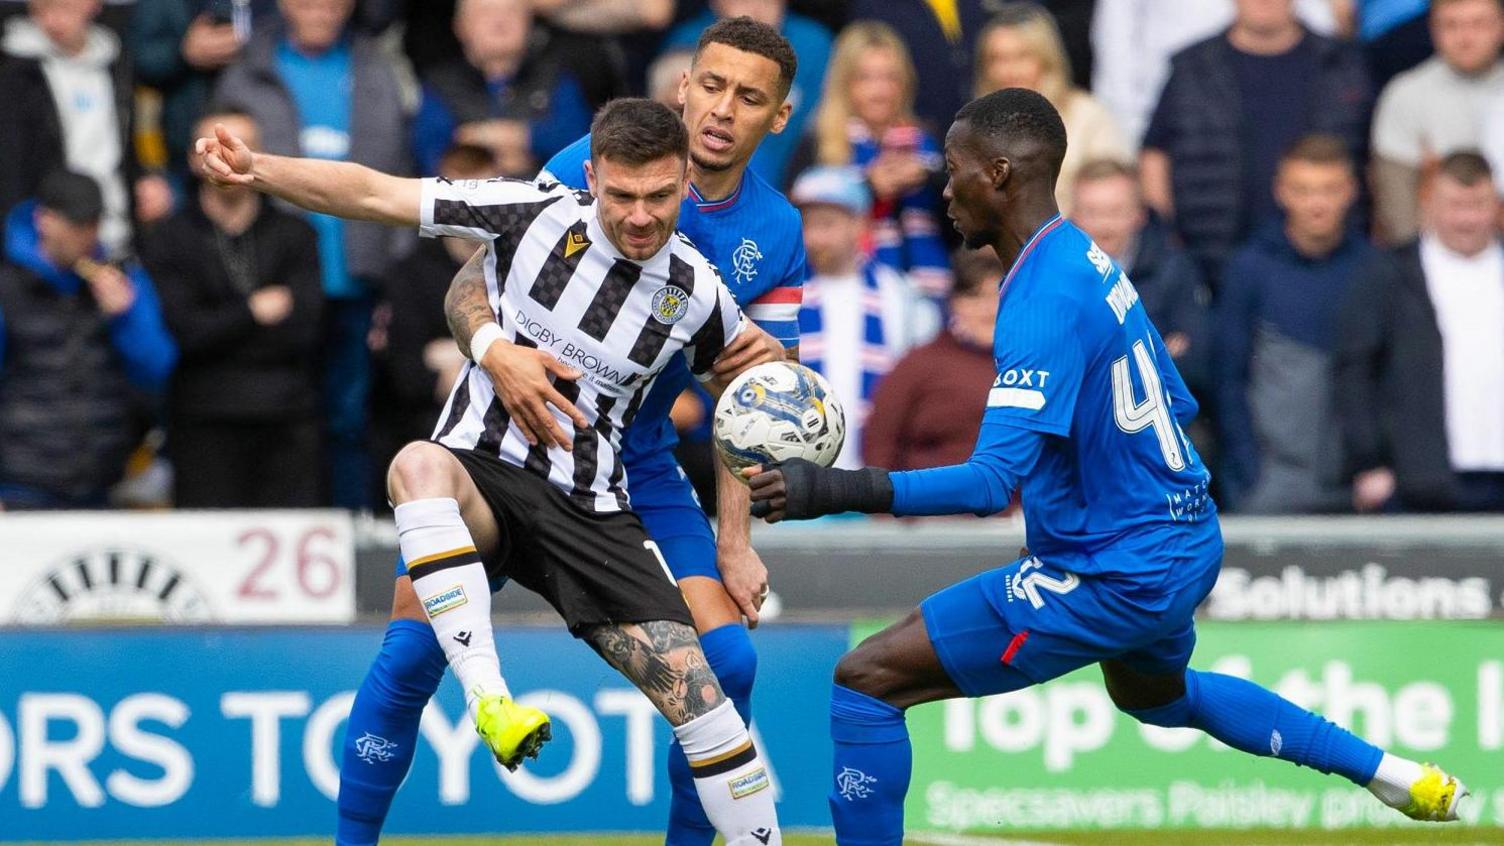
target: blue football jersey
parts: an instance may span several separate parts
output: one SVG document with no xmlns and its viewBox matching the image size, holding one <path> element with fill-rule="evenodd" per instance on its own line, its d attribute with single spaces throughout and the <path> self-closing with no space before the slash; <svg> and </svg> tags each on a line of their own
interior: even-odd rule
<svg viewBox="0 0 1504 846">
<path fill-rule="evenodd" d="M 1155 566 L 1148 560 L 1133 564 L 1156 546 L 1174 542 L 1179 525 L 1208 521 L 1216 509 L 1208 494 L 1209 474 L 1180 423 L 1192 419 L 1197 408 L 1126 273 L 1076 226 L 1056 216 L 1031 238 L 1002 284 L 994 344 L 997 378 L 989 393 L 984 420 L 1047 434 L 1038 460 L 1021 484 L 1029 550 L 1068 569 L 1083 573 L 1142 569 Z"/>
<path fill-rule="evenodd" d="M 678 228 L 719 270 L 728 288 L 746 315 L 788 347 L 798 346 L 798 316 L 806 270 L 801 218 L 788 199 L 749 169 L 735 191 L 727 198 L 707 202 L 692 188 L 681 208 Z M 630 478 L 631 466 L 653 459 L 672 460 L 672 451 L 678 439 L 668 415 L 676 398 L 693 380 L 682 356 L 671 362 L 658 378 L 623 437 L 622 452 Z M 586 189 L 585 163 L 591 154 L 589 134 L 552 157 L 543 170 L 556 180 L 575 189 Z"/>
</svg>

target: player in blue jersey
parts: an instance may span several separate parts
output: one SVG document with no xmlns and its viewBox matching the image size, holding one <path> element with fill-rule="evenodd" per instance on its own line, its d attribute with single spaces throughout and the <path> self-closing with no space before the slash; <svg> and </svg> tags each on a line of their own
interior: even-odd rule
<svg viewBox="0 0 1504 846">
<path fill-rule="evenodd" d="M 759 143 L 770 132 L 781 131 L 792 109 L 786 99 L 797 62 L 790 46 L 774 29 L 746 18 L 734 18 L 705 30 L 690 73 L 681 84 L 682 113 L 690 135 L 690 196 L 682 203 L 679 228 L 718 268 L 738 302 L 764 332 L 749 332 L 716 363 L 717 375 L 785 354 L 797 356 L 798 314 L 805 268 L 800 217 L 786 199 L 747 167 Z M 707 660 L 736 709 L 750 722 L 750 695 L 757 662 L 743 619 L 754 626 L 767 589 L 767 571 L 748 541 L 748 488 L 725 472 L 719 481 L 719 532 L 714 534 L 672 452 L 677 439 L 667 412 L 690 380 L 689 369 L 677 358 L 659 377 L 624 435 L 623 448 L 631 502 L 673 573 L 691 609 Z M 392 616 L 381 651 L 356 696 L 342 749 L 338 845 L 375 843 L 396 790 L 410 767 L 421 712 L 442 679 L 445 662 L 400 561 Z M 570 448 L 574 440 L 555 419 L 554 411 L 585 425 L 578 411 L 554 387 L 556 380 L 578 378 L 579 373 L 544 352 L 488 339 L 485 325 L 495 323 L 478 263 L 472 261 L 456 278 L 447 301 L 449 320 L 460 346 L 489 372 L 506 409 L 534 442 Z M 673 792 L 667 842 L 675 846 L 708 846 L 716 834 L 700 805 L 687 762 L 676 741 L 669 758 Z M 513 766 L 536 747 L 544 714 L 511 702 L 515 716 L 506 749 L 492 749 Z M 554 156 L 541 175 L 580 189 L 588 187 L 589 136 Z"/>
<path fill-rule="evenodd" d="M 1193 612 L 1217 579 L 1223 547 L 1207 471 L 1181 427 L 1197 410 L 1125 273 L 1080 230 L 1060 217 L 1053 195 L 1066 140 L 1061 118 L 1043 97 L 1022 89 L 1008 89 L 973 101 L 960 111 L 945 141 L 949 214 L 970 247 L 992 246 L 1010 270 L 1001 285 L 994 354 L 998 371 L 975 452 L 965 464 L 920 471 L 833 470 L 800 460 L 748 471 L 756 512 L 772 521 L 851 511 L 904 515 L 987 514 L 1002 509 L 1020 482 L 1030 555 L 938 592 L 906 619 L 868 639 L 838 662 L 830 707 L 835 759 L 830 804 L 840 845 L 900 844 L 911 757 L 903 709 L 928 701 L 999 694 L 1046 681 L 1089 664 L 1099 663 L 1116 706 L 1149 725 L 1199 728 L 1231 747 L 1343 775 L 1414 819 L 1451 820 L 1466 788 L 1440 769 L 1399 758 L 1242 678 L 1187 669 L 1195 639 Z"/>
</svg>

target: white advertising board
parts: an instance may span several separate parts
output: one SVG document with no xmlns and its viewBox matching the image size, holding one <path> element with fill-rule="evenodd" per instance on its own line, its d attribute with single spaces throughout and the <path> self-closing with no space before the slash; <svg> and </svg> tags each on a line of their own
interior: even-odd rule
<svg viewBox="0 0 1504 846">
<path fill-rule="evenodd" d="M 44 514 L 0 514 L 0 625 L 55 624 L 88 621 L 261 624 L 350 622 L 355 617 L 354 548 L 350 516 L 341 511 L 221 511 L 154 513 L 73 512 Z"/>
</svg>

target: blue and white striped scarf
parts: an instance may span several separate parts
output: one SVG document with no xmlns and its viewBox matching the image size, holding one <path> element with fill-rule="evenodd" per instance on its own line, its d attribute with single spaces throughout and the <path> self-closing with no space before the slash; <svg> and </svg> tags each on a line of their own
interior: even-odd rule
<svg viewBox="0 0 1504 846">
<path fill-rule="evenodd" d="M 862 367 L 861 396 L 857 398 L 840 398 L 850 413 L 855 413 L 858 422 L 865 419 L 878 383 L 891 369 L 894 363 L 886 342 L 883 314 L 883 299 L 876 273 L 876 263 L 868 261 L 861 268 L 863 291 L 860 304 L 863 314 L 863 334 L 860 358 Z M 829 378 L 826 342 L 824 335 L 824 308 L 851 308 L 854 304 L 843 302 L 825 303 L 818 276 L 805 282 L 803 302 L 799 313 L 801 362 Z"/>
</svg>

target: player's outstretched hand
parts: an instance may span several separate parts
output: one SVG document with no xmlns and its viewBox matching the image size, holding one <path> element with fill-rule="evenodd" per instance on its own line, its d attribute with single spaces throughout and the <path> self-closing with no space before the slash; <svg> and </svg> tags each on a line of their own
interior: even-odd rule
<svg viewBox="0 0 1504 846">
<path fill-rule="evenodd" d="M 194 150 L 201 173 L 212 183 L 220 186 L 249 185 L 255 180 L 252 174 L 254 155 L 244 141 L 232 134 L 221 124 L 215 124 L 213 137 L 200 138 L 196 140 Z"/>
<path fill-rule="evenodd" d="M 805 459 L 792 459 L 769 465 L 758 465 L 741 471 L 749 486 L 752 503 L 751 514 L 773 523 L 786 519 L 809 519 L 850 511 L 869 513 L 890 513 L 893 505 L 894 493 L 889 471 L 879 468 L 864 468 L 853 470 L 827 468 Z"/>
<path fill-rule="evenodd" d="M 754 324 L 749 324 L 721 353 L 712 365 L 712 374 L 719 380 L 729 381 L 743 371 L 753 366 L 774 361 L 782 361 L 785 357 L 783 346 L 778 340 Z"/>
<path fill-rule="evenodd" d="M 582 376 L 580 372 L 564 364 L 548 352 L 505 342 L 492 342 L 479 363 L 489 376 L 504 407 L 518 425 L 530 445 L 558 446 L 567 451 L 572 450 L 573 438 L 559 423 L 549 406 L 559 410 L 571 419 L 579 429 L 587 429 L 589 424 L 584 414 L 555 388 L 554 379 L 575 380 Z"/>
</svg>

